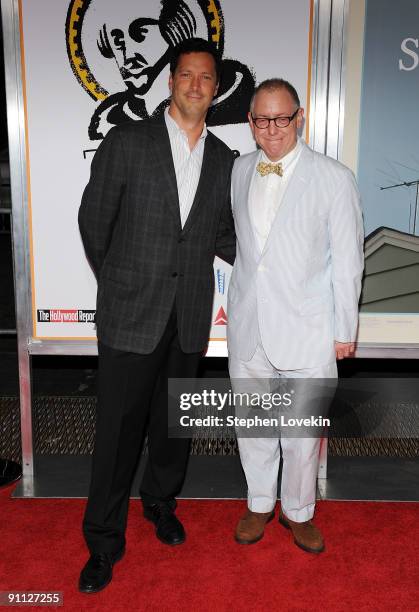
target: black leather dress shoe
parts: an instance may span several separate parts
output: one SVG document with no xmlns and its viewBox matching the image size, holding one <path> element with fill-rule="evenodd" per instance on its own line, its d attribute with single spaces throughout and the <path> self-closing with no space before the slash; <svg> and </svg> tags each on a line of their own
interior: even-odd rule
<svg viewBox="0 0 419 612">
<path fill-rule="evenodd" d="M 121 551 L 115 554 L 105 553 L 96 553 L 92 554 L 81 572 L 79 582 L 79 591 L 85 593 L 95 593 L 100 591 L 106 587 L 112 580 L 112 575 L 113 565 L 123 557 L 126 549 L 122 549 Z"/>
<path fill-rule="evenodd" d="M 151 505 L 144 506 L 144 517 L 154 523 L 156 527 L 156 535 L 161 542 L 170 545 L 177 545 L 185 542 L 186 536 L 182 523 L 175 517 L 174 509 L 168 505 L 162 504 L 153 504 Z"/>
</svg>

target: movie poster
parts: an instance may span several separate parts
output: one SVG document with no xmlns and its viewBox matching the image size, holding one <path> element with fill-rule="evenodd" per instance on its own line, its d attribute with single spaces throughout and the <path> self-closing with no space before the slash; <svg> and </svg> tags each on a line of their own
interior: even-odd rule
<svg viewBox="0 0 419 612">
<path fill-rule="evenodd" d="M 360 306 L 361 320 L 359 341 L 366 342 L 409 344 L 419 343 L 419 79 L 419 3 L 415 0 L 400 0 L 396 6 L 389 0 L 366 0 L 364 52 L 359 138 L 358 180 L 362 201 L 365 230 L 365 273 Z"/>
</svg>

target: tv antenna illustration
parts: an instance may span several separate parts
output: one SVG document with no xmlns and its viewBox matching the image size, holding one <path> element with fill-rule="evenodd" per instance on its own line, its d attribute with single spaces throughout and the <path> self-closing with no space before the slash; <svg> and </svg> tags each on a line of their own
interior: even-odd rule
<svg viewBox="0 0 419 612">
<path fill-rule="evenodd" d="M 419 179 L 411 181 L 407 181 L 400 183 L 384 187 L 380 187 L 380 190 L 384 190 L 401 187 L 410 187 L 414 185 L 416 186 L 416 190 L 415 205 L 413 221 L 413 235 L 416 235 L 416 227 L 419 220 L 419 213 L 418 209 L 419 205 Z M 410 226 L 409 229 L 410 231 Z"/>
</svg>

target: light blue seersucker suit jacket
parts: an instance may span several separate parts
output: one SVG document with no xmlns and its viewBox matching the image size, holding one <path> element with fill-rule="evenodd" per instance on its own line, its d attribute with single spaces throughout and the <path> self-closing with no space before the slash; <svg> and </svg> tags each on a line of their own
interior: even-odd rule
<svg viewBox="0 0 419 612">
<path fill-rule="evenodd" d="M 316 153 L 304 143 L 302 151 L 279 208 L 263 251 L 257 245 L 249 213 L 249 192 L 259 154 L 258 150 L 235 160 L 232 176 L 232 206 L 237 238 L 237 253 L 228 291 L 228 351 L 246 362 L 252 358 L 259 338 L 258 327 L 264 349 L 270 361 L 277 369 L 289 370 L 318 367 L 334 360 L 334 341 L 348 342 L 356 340 L 358 321 L 358 306 L 363 268 L 363 225 L 357 186 L 352 172 L 340 163 L 326 156 Z"/>
</svg>

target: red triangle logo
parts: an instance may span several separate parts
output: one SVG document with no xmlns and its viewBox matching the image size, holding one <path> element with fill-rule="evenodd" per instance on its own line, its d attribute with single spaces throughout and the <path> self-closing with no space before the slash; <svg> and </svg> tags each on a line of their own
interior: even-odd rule
<svg viewBox="0 0 419 612">
<path fill-rule="evenodd" d="M 216 317 L 214 321 L 214 325 L 227 325 L 227 316 L 223 308 L 224 307 L 220 307 L 217 313 Z"/>
</svg>

